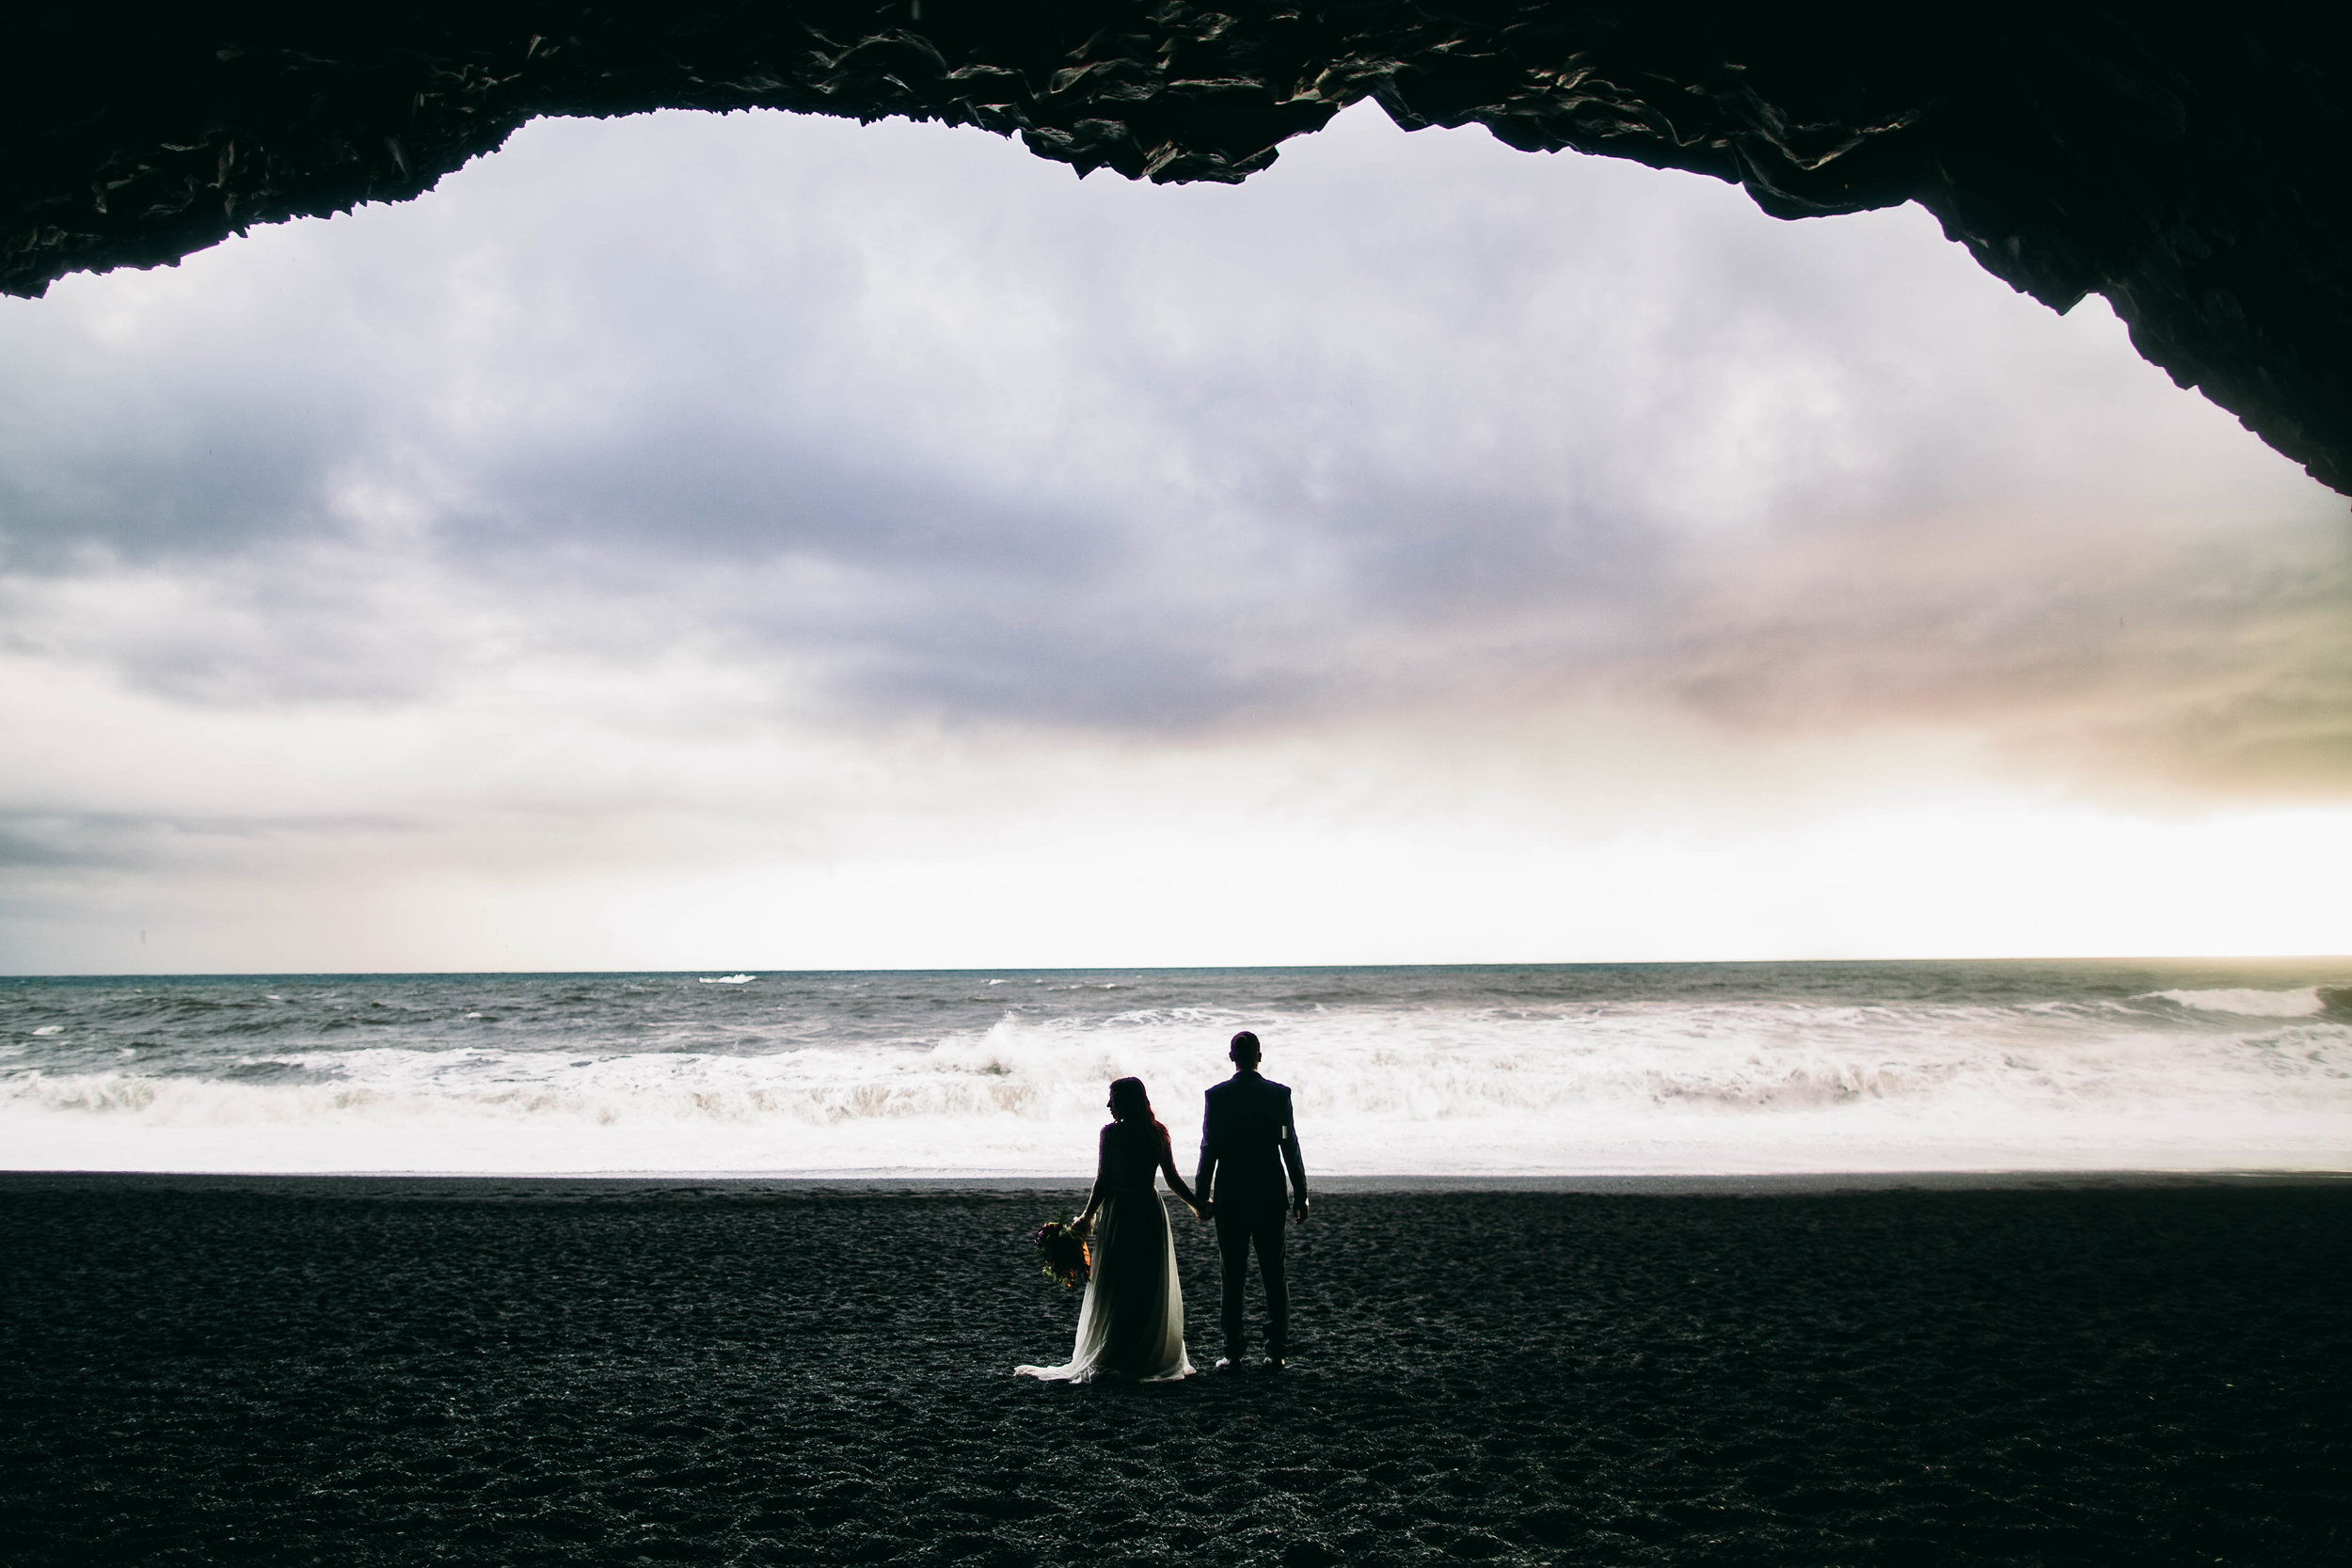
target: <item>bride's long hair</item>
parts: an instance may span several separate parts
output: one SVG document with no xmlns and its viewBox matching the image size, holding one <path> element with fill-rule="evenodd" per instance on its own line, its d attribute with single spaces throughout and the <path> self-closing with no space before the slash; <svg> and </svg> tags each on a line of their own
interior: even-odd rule
<svg viewBox="0 0 2352 1568">
<path fill-rule="evenodd" d="M 1109 1088 L 1109 1108 L 1115 1120 L 1123 1124 L 1150 1124 L 1164 1144 L 1169 1137 L 1168 1131 L 1154 1117 L 1144 1083 L 1139 1078 L 1131 1076 L 1114 1080 Z"/>
</svg>

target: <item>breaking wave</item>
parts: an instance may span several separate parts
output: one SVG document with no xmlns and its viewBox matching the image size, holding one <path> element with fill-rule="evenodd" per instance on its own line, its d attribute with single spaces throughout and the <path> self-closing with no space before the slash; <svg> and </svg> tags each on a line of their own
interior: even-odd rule
<svg viewBox="0 0 2352 1568">
<path fill-rule="evenodd" d="M 2323 989 L 2074 987 L 1983 1000 L 1954 985 L 1819 984 L 1662 986 L 1642 975 L 1608 990 L 1429 980 L 1426 973 L 1308 972 L 1277 995 L 1261 979 L 894 976 L 703 988 L 694 977 L 518 979 L 294 990 L 290 981 L 202 998 L 123 993 L 22 1003 L 0 1076 L 0 1158 L 20 1168 L 1084 1174 L 1110 1078 L 1139 1075 L 1181 1142 L 1195 1138 L 1201 1090 L 1224 1073 L 1223 1037 L 1243 1025 L 1266 1034 L 1269 1073 L 1292 1084 L 1312 1167 L 1354 1174 L 2077 1168 L 2341 1168 L 2352 1164 L 2352 1026 L 2328 1012 Z"/>
<path fill-rule="evenodd" d="M 2280 990 L 2235 988 L 2210 990 L 2173 990 L 2146 993 L 2148 998 L 2165 1000 L 2192 1010 L 2254 1017 L 2289 1018 L 2315 1017 L 2329 1009 L 2321 987 L 2312 986 Z"/>
</svg>

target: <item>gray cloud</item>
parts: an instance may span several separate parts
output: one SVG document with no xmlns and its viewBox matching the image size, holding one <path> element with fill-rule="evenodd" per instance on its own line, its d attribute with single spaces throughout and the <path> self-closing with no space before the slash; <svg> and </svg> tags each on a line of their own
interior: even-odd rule
<svg viewBox="0 0 2352 1568">
<path fill-rule="evenodd" d="M 217 557 L 318 531 L 326 521 L 327 474 L 352 449 L 351 430 L 292 395 L 230 399 L 199 385 L 135 388 L 145 395 L 115 398 L 88 394 L 135 389 L 72 388 L 83 395 L 46 400 L 72 373 L 70 365 L 25 364 L 6 387 L 13 405 L 0 411 L 0 561 L 14 570 L 48 574 L 72 570 L 98 555 L 119 562 L 145 562 Z"/>
<path fill-rule="evenodd" d="M 169 863 L 246 855 L 259 846 L 413 832 L 419 825 L 411 819 L 373 813 L 208 814 L 0 809 L 0 867 L 29 870 L 119 871 Z"/>
<path fill-rule="evenodd" d="M 1093 518 L 1056 503 L 959 485 L 953 477 L 898 467 L 870 454 L 823 450 L 792 430 L 758 429 L 714 409 L 655 412 L 604 436 L 507 453 L 476 476 L 480 509 L 455 513 L 444 522 L 452 546 L 462 551 L 536 551 L 557 543 L 674 559 L 815 557 L 859 567 L 940 574 L 975 572 L 1050 588 L 1103 564 L 1112 540 Z"/>
</svg>

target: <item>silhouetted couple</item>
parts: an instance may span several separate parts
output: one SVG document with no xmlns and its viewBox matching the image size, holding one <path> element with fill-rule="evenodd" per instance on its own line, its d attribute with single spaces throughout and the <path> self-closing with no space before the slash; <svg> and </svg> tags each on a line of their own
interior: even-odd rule
<svg viewBox="0 0 2352 1568">
<path fill-rule="evenodd" d="M 1255 1034 L 1245 1030 L 1231 1041 L 1234 1076 L 1206 1091 L 1197 1182 L 1188 1187 L 1176 1169 L 1168 1132 L 1153 1116 L 1143 1082 L 1131 1076 L 1112 1083 L 1108 1104 L 1114 1119 L 1101 1131 L 1095 1185 L 1075 1227 L 1092 1239 L 1092 1263 L 1071 1362 L 1059 1367 L 1021 1366 L 1017 1372 L 1046 1379 L 1083 1381 L 1108 1374 L 1156 1382 L 1185 1377 L 1193 1370 L 1184 1350 L 1183 1301 L 1168 1215 L 1155 1185 L 1160 1175 L 1197 1215 L 1216 1225 L 1223 1280 L 1224 1368 L 1241 1369 L 1247 1354 L 1246 1286 L 1250 1255 L 1254 1250 L 1266 1300 L 1267 1354 L 1276 1368 L 1287 1359 L 1289 1318 L 1284 1252 L 1286 1216 L 1305 1222 L 1310 1205 L 1288 1088 L 1260 1075 L 1261 1046 Z"/>
</svg>

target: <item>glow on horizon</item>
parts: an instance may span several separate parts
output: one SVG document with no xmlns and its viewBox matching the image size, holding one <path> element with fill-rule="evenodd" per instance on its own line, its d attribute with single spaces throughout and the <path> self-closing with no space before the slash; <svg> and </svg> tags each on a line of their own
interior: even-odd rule
<svg viewBox="0 0 2352 1568">
<path fill-rule="evenodd" d="M 632 777 L 621 800 L 574 800 L 519 824 L 494 800 L 443 802 L 448 826 L 419 829 L 393 815 L 433 794 L 436 762 L 373 783 L 386 807 L 373 824 L 352 781 L 397 760 L 334 747 L 344 816 L 306 824 L 298 812 L 250 836 L 196 828 L 170 881 L 117 883 L 117 902 L 56 933 L 57 960 L 23 967 L 49 973 L 889 969 L 1944 958 L 2242 957 L 2352 953 L 2352 807 L 2180 808 L 2167 819 L 1983 784 L 1878 779 L 1859 794 L 1814 785 L 1794 804 L 1684 798 L 1646 807 L 1511 779 L 1483 788 L 1359 752 L 1349 770 L 1328 741 L 1311 753 L 1321 777 L 1279 754 L 981 757 L 935 740 L 926 746 L 787 759 L 781 745 L 678 747 L 665 780 Z M 787 778 L 798 762 L 800 811 L 779 824 L 749 797 Z M 847 773 L 864 787 L 818 796 L 804 783 Z M 259 779 L 219 781 L 222 800 L 266 792 Z M 433 750 L 463 754 L 481 737 L 460 733 Z"/>
</svg>

